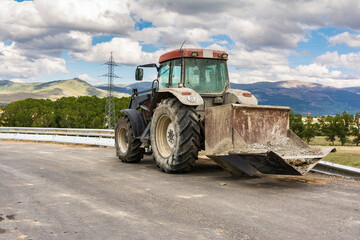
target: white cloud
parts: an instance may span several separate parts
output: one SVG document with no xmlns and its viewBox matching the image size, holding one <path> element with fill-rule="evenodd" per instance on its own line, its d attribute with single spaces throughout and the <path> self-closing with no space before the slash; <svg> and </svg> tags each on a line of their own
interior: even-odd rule
<svg viewBox="0 0 360 240">
<path fill-rule="evenodd" d="M 258 69 L 266 71 L 270 68 L 284 66 L 288 66 L 288 61 L 286 57 L 287 52 L 274 49 L 256 50 L 252 51 L 248 51 L 243 49 L 235 50 L 231 51 L 229 58 L 229 64 L 236 67 L 244 69 Z"/>
<path fill-rule="evenodd" d="M 327 78 L 337 78 L 341 77 L 341 72 L 339 71 L 330 71 L 324 66 L 320 65 L 316 63 L 312 63 L 314 64 L 306 65 L 300 65 L 296 67 L 293 71 L 295 74 L 300 75 L 303 77 L 310 78 L 316 78 L 320 79 Z"/>
<path fill-rule="evenodd" d="M 305 32 L 301 25 L 319 25 L 320 13 L 316 12 L 312 8 L 321 5 L 311 0 L 312 7 L 307 7 L 308 11 L 301 11 L 301 6 L 295 11 L 289 11 L 289 9 L 294 9 L 294 5 L 300 5 L 293 2 L 286 2 L 260 1 L 256 2 L 252 1 L 223 1 L 219 0 L 215 1 L 172 1 L 168 0 L 158 1 L 141 0 L 131 4 L 131 10 L 137 18 L 152 22 L 155 26 L 160 27 L 174 26 L 177 31 L 177 35 L 184 36 L 189 29 L 197 28 L 205 30 L 211 35 L 225 34 L 231 37 L 233 41 L 239 41 L 243 43 L 248 47 L 254 49 L 265 46 L 272 47 L 296 47 L 299 41 L 305 41 L 304 36 Z"/>
<path fill-rule="evenodd" d="M 222 46 L 216 43 L 214 43 L 210 45 L 206 48 L 209 49 L 220 50 L 224 51 L 228 53 L 230 52 L 229 49 L 228 49 L 224 46 Z"/>
<path fill-rule="evenodd" d="M 195 45 L 199 46 L 197 42 L 192 40 L 191 37 L 193 32 L 189 29 L 186 33 L 180 32 L 181 30 L 177 28 L 172 26 L 167 27 L 145 28 L 140 31 L 134 31 L 129 33 L 131 39 L 148 44 L 154 44 L 160 46 L 166 46 L 174 48 L 179 48 L 182 43 L 186 38 L 187 44 L 191 45 Z M 201 34 L 196 35 L 197 39 L 202 39 L 201 36 L 207 35 L 203 30 Z M 207 39 L 205 36 L 205 40 Z"/>
<path fill-rule="evenodd" d="M 210 41 L 210 32 L 206 30 L 198 28 L 181 29 L 171 26 L 167 26 L 169 27 L 145 28 L 139 31 L 134 31 L 129 33 L 131 39 L 142 42 L 148 44 L 163 45 L 174 48 L 180 48 L 181 44 L 186 40 L 186 47 L 192 46 L 199 47 L 199 42 Z"/>
<path fill-rule="evenodd" d="M 40 56 L 36 59 L 32 59 L 22 55 L 20 50 L 16 48 L 16 44 L 6 45 L 0 41 L 0 79 L 7 79 L 31 79 L 37 76 L 45 75 L 59 72 L 66 73 L 65 59 L 61 58 L 57 58 L 45 56 Z"/>
<path fill-rule="evenodd" d="M 74 51 L 86 51 L 91 47 L 92 43 L 92 36 L 86 33 L 77 31 L 71 31 L 69 32 L 63 32 L 51 34 L 40 37 L 35 37 L 32 39 L 25 42 L 18 42 L 17 48 L 21 49 L 24 55 L 30 56 L 36 58 L 36 54 L 44 54 L 52 56 L 60 56 L 64 49 Z"/>
<path fill-rule="evenodd" d="M 245 46 L 250 50 L 258 49 L 263 47 L 286 48 L 293 48 L 297 47 L 298 42 L 307 41 L 306 36 L 306 29 L 316 29 L 320 27 L 332 26 L 337 27 L 350 26 L 351 29 L 360 30 L 360 15 L 352 13 L 360 10 L 360 6 L 357 1 L 320 1 L 316 0 L 304 1 L 241 1 L 213 0 L 201 1 L 185 0 L 181 1 L 163 0 L 139 0 L 129 4 L 131 12 L 134 14 L 135 19 L 140 20 L 140 19 L 151 22 L 157 27 L 166 27 L 171 26 L 175 28 L 176 35 L 184 37 L 189 29 L 195 28 L 206 30 L 210 35 L 225 34 L 231 37 L 233 41 L 239 42 Z"/>
<path fill-rule="evenodd" d="M 38 11 L 34 7 L 34 3 L 26 1 L 20 3 L 15 1 L 9 0 L 1 0 L 0 17 L 0 41 L 5 41 L 9 40 L 16 41 L 20 40 L 25 41 L 31 39 L 32 37 L 41 35 L 47 32 L 46 25 L 40 16 Z"/>
<path fill-rule="evenodd" d="M 19 3 L 12 0 L 2 0 L 0 11 L 0 27 L 1 31 L 0 40 L 7 41 L 5 40 L 25 41 L 34 37 L 40 37 L 46 35 L 51 35 L 55 33 L 77 31 L 100 33 L 104 33 L 121 34 L 126 35 L 127 32 L 133 29 L 134 23 L 131 17 L 128 7 L 128 1 L 124 0 L 104 0 L 100 2 L 95 0 L 75 0 L 49 1 L 45 0 L 27 1 Z"/>
<path fill-rule="evenodd" d="M 148 44 L 157 44 L 159 39 L 161 35 L 161 29 L 163 28 L 144 28 L 144 29 L 137 31 L 131 31 L 129 34 L 131 39 Z"/>
<path fill-rule="evenodd" d="M 92 42 L 92 36 L 102 33 L 109 33 L 126 35 L 128 31 L 133 29 L 134 23 L 130 15 L 128 7 L 128 1 L 117 0 L 119 1 L 106 0 L 101 2 L 94 0 L 80 0 L 74 1 L 70 0 L 54 1 L 41 0 L 18 2 L 11 0 L 1 0 L 0 6 L 0 41 L 5 43 L 9 41 L 15 43 L 11 48 L 7 47 L 3 49 L 1 58 L 5 59 L 4 52 L 7 51 L 6 60 L 8 61 L 0 66 L 2 77 L 9 79 L 33 78 L 42 74 L 65 72 L 65 61 L 61 56 L 64 50 L 75 52 L 80 52 L 87 51 L 91 48 Z"/>
<path fill-rule="evenodd" d="M 142 36 L 138 33 L 133 33 L 134 20 L 139 21 L 150 21 L 157 27 L 148 32 L 144 29 L 141 31 L 156 39 L 143 39 L 139 41 L 157 42 L 162 37 L 165 45 L 178 43 L 186 37 L 190 43 L 206 40 L 213 35 L 225 34 L 231 37 L 233 41 L 240 42 L 251 50 L 264 47 L 287 48 L 296 47 L 299 41 L 306 41 L 305 34 L 305 28 L 315 28 L 329 25 L 336 26 L 350 26 L 355 29 L 360 29 L 360 17 L 356 14 L 352 14 L 360 7 L 357 1 L 309 1 L 294 2 L 286 1 L 238 1 L 216 0 L 200 1 L 186 0 L 182 1 L 160 0 L 106 0 L 102 1 L 90 0 L 67 0 L 57 1 L 39 0 L 32 2 L 24 2 L 20 3 L 10 0 L 3 0 L 5 4 L 0 13 L 0 18 L 4 24 L 1 28 L 3 38 L 28 39 L 34 36 L 42 36 L 54 32 L 84 31 L 82 32 L 118 34 L 123 37 L 127 37 L 130 31 L 135 40 Z M 159 27 L 162 34 L 156 33 Z M 168 42 L 166 37 L 171 37 Z"/>
<path fill-rule="evenodd" d="M 131 64 L 135 65 L 143 63 L 147 63 L 158 62 L 159 56 L 165 51 L 159 51 L 152 53 L 143 52 L 141 46 L 138 41 L 133 41 L 127 38 L 114 38 L 109 42 L 99 43 L 92 47 L 86 51 L 80 52 L 71 52 L 69 55 L 75 59 L 79 59 L 90 62 L 104 62 L 108 60 L 110 52 L 114 52 L 114 59 L 117 63 L 126 64 Z"/>
<path fill-rule="evenodd" d="M 351 47 L 360 47 L 360 35 L 358 34 L 350 34 L 349 32 L 346 32 L 339 34 L 329 38 L 328 42 L 335 44 L 345 44 Z"/>
<path fill-rule="evenodd" d="M 97 32 L 124 34 L 126 31 L 131 30 L 134 25 L 128 7 L 128 1 L 124 0 L 104 0 L 100 1 L 92 0 L 72 0 L 50 1 L 41 0 L 33 2 L 35 6 L 43 20 L 48 26 L 61 28 L 65 28 L 73 30 L 77 30 Z"/>
<path fill-rule="evenodd" d="M 12 41 L 17 43 L 17 48 L 27 50 L 26 54 L 31 54 L 32 57 L 36 57 L 36 53 L 60 56 L 63 50 L 68 50 L 81 51 L 90 48 L 93 36 L 101 33 L 125 35 L 134 28 L 134 23 L 128 8 L 128 1 L 124 0 L 105 0 L 100 2 L 95 0 L 79 0 L 75 1 L 71 0 L 53 1 L 44 0 L 28 1 L 19 3 L 12 0 L 1 0 L 0 17 L 0 41 Z"/>
<path fill-rule="evenodd" d="M 84 73 L 85 74 L 80 74 L 77 76 L 78 78 L 87 82 L 93 85 L 95 84 L 99 84 L 101 82 L 99 81 L 98 80 L 94 78 L 89 76 L 88 74 Z"/>
<path fill-rule="evenodd" d="M 265 1 L 191 0 L 174 1 L 170 0 L 65 0 L 59 1 L 43 0 L 27 1 L 19 3 L 12 0 L 0 0 L 0 42 L 10 41 L 15 43 L 9 46 L 2 45 L 1 58 L 8 60 L 1 68 L 4 77 L 12 78 L 36 76 L 43 74 L 66 71 L 64 59 L 59 56 L 66 50 L 72 58 L 92 62 L 103 62 L 108 60 L 109 52 L 114 52 L 115 60 L 122 64 L 135 64 L 157 62 L 160 54 L 167 48 L 179 48 L 183 41 L 187 40 L 185 47 L 200 47 L 200 42 L 209 42 L 211 48 L 226 50 L 230 53 L 229 63 L 237 69 L 248 70 L 231 74 L 236 81 L 271 81 L 295 79 L 309 81 L 318 81 L 333 84 L 339 81 L 350 79 L 344 84 L 355 83 L 358 78 L 349 76 L 339 71 L 332 71 L 331 68 L 347 68 L 356 70 L 360 69 L 360 53 L 339 54 L 334 51 L 318 56 L 313 64 L 290 67 L 287 57 L 294 54 L 293 49 L 298 48 L 298 43 L 307 41 L 309 29 L 315 30 L 321 27 L 344 27 L 354 31 L 360 30 L 360 14 L 353 14 L 360 11 L 360 4 L 356 0 L 340 1 L 315 0 L 301 1 L 289 1 L 269 0 Z M 360 35 L 346 32 L 327 39 L 333 44 L 346 44 L 352 47 L 360 47 Z M 111 41 L 92 45 L 92 37 L 104 34 L 116 35 Z M 139 22 L 150 21 L 153 26 L 140 30 L 134 28 L 135 22 Z M 144 52 L 141 43 L 154 45 L 159 50 L 152 53 Z M 229 41 L 216 38 L 220 35 L 225 35 Z"/>
<path fill-rule="evenodd" d="M 341 60 L 345 61 L 350 56 L 338 56 L 337 53 L 329 53 L 321 58 L 323 62 L 319 60 L 315 63 L 307 65 L 299 65 L 293 68 L 290 67 L 286 56 L 293 52 L 289 51 L 281 51 L 274 49 L 247 51 L 245 49 L 232 51 L 229 57 L 229 65 L 234 66 L 238 69 L 230 72 L 230 81 L 239 83 L 272 82 L 279 81 L 298 80 L 306 82 L 313 82 L 336 87 L 343 87 L 358 86 L 360 83 L 360 76 L 350 76 L 338 70 L 329 70 L 330 67 L 339 67 L 344 65 Z M 329 59 L 333 60 L 330 65 Z M 327 64 L 324 63 L 326 59 Z M 242 71 L 237 71 L 239 69 Z"/>
<path fill-rule="evenodd" d="M 193 29 L 189 29 L 184 32 L 184 37 L 192 42 L 197 43 L 197 42 L 206 41 L 210 40 L 210 35 L 209 31 L 205 30 L 206 29 L 196 28 L 191 28 Z"/>
<path fill-rule="evenodd" d="M 325 54 L 318 56 L 315 60 L 315 62 L 323 65 L 326 66 L 334 68 L 346 68 L 355 70 L 359 71 L 360 67 L 360 52 L 354 53 L 343 54 L 339 55 L 337 51 L 333 51 L 335 52 L 326 52 Z"/>
<path fill-rule="evenodd" d="M 335 70 L 331 71 L 324 66 L 314 63 L 315 64 L 297 66 L 296 68 L 292 69 L 286 66 L 278 68 L 279 67 L 268 68 L 265 70 L 255 69 L 255 70 L 239 72 L 230 72 L 230 78 L 232 82 L 241 83 L 267 82 L 283 81 L 294 80 L 298 80 L 306 82 L 313 82 L 331 86 L 336 87 L 345 87 L 358 86 L 360 82 L 360 77 L 356 77 L 350 76 L 344 74 L 340 71 Z"/>
<path fill-rule="evenodd" d="M 178 19 L 178 14 L 172 11 L 169 11 L 166 7 L 166 5 L 162 5 L 162 1 L 131 1 L 133 2 L 129 3 L 129 8 L 135 19 L 139 22 L 140 20 L 144 20 L 150 22 L 151 22 L 157 27 L 164 27 L 171 26 L 175 25 Z"/>
</svg>

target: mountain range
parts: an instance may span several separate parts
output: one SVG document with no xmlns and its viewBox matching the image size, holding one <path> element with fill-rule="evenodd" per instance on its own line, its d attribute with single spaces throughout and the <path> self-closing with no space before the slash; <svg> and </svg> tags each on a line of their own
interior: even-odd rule
<svg viewBox="0 0 360 240">
<path fill-rule="evenodd" d="M 150 89 L 152 85 L 152 82 L 149 82 L 145 81 L 143 82 L 139 82 L 131 84 L 115 84 L 113 89 L 114 89 L 115 92 L 123 93 L 132 94 L 132 89 L 137 87 L 138 91 L 142 91 Z M 94 87 L 96 87 L 103 90 L 107 90 L 109 86 L 105 85 L 98 85 Z"/>
<path fill-rule="evenodd" d="M 258 99 L 260 105 L 290 106 L 295 113 L 307 114 L 309 111 L 312 116 L 331 115 L 345 111 L 353 114 L 360 111 L 360 87 L 344 88 L 336 88 L 315 83 L 311 83 L 298 81 L 281 81 L 277 82 L 260 82 L 249 84 L 243 84 L 231 83 L 231 88 L 238 89 L 247 90 L 253 93 Z M 4 80 L 0 81 L 0 104 L 7 104 L 13 101 L 28 98 L 48 98 L 53 100 L 65 96 L 74 96 L 95 95 L 99 97 L 106 97 L 107 86 L 103 85 L 93 86 L 82 80 L 75 78 L 76 79 L 63 80 L 41 83 L 18 83 Z M 143 81 L 130 84 L 118 84 L 114 86 L 114 95 L 117 97 L 129 96 L 132 92 L 132 88 L 136 88 L 140 91 L 151 88 L 152 82 Z"/>
<path fill-rule="evenodd" d="M 309 111 L 312 116 L 332 115 L 346 111 L 353 114 L 360 111 L 360 87 L 348 88 L 337 88 L 315 83 L 296 81 L 281 81 L 277 82 L 259 82 L 251 84 L 238 84 L 232 83 L 231 88 L 247 90 L 253 93 L 258 99 L 260 105 L 269 105 L 290 106 L 295 113 L 307 114 Z"/>
<path fill-rule="evenodd" d="M 49 99 L 54 100 L 63 97 L 76 96 L 90 96 L 94 95 L 100 97 L 107 97 L 107 91 L 102 89 L 97 88 L 86 82 L 77 78 L 73 78 L 75 79 L 53 81 L 42 83 L 38 82 L 30 83 L 22 83 L 14 82 L 6 80 L 0 80 L 0 104 L 5 105 L 11 102 L 28 98 L 41 99 Z M 115 92 L 114 94 L 116 97 L 120 97 L 129 96 L 128 94 L 119 92 Z"/>
<path fill-rule="evenodd" d="M 351 87 L 347 88 L 342 88 L 345 90 L 355 93 L 360 94 L 360 87 Z"/>
</svg>

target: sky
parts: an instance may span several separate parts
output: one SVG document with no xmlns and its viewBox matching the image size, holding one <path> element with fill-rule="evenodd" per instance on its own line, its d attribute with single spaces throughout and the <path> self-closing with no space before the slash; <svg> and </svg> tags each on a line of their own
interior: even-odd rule
<svg viewBox="0 0 360 240">
<path fill-rule="evenodd" d="M 134 83 L 134 72 L 137 65 L 158 62 L 159 56 L 167 51 L 178 49 L 185 40 L 184 48 L 204 48 L 224 50 L 229 54 L 229 73 L 231 81 L 237 83 L 252 83 L 262 81 L 268 82 L 294 80 L 319 83 L 336 87 L 345 87 L 360 86 L 360 0 L 304 0 L 300 1 L 274 0 L 245 1 L 211 0 L 65 0 L 58 1 L 50 0 L 19 1 L 11 0 L 0 0 L 0 79 L 21 82 L 43 82 L 67 79 L 77 77 L 95 85 L 107 83 L 107 78 L 102 76 L 107 73 L 107 62 L 112 51 L 117 65 L 114 73 L 120 77 L 115 80 L 116 84 Z M 156 78 L 156 70 L 145 69 L 145 79 L 150 81 Z"/>
</svg>

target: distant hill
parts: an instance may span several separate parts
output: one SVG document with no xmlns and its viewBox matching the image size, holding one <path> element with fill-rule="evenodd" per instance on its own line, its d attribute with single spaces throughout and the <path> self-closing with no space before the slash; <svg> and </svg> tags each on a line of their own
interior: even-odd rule
<svg viewBox="0 0 360 240">
<path fill-rule="evenodd" d="M 315 83 L 311 83 L 298 81 L 282 81 L 278 82 L 259 82 L 251 84 L 241 84 L 231 83 L 232 88 L 251 91 L 258 99 L 260 105 L 290 106 L 295 113 L 304 113 L 311 112 L 312 116 L 331 115 L 345 111 L 353 114 L 360 111 L 360 87 L 346 88 L 336 88 Z M 63 80 L 44 83 L 17 83 L 4 80 L 0 81 L 0 103 L 7 103 L 21 99 L 30 98 L 45 98 L 56 99 L 65 96 L 72 96 L 95 95 L 99 97 L 106 97 L 107 85 L 93 86 L 79 79 L 71 79 L 69 80 Z M 132 88 L 136 88 L 140 91 L 146 90 L 151 88 L 152 82 L 143 81 L 130 84 L 119 84 L 115 85 L 115 95 L 119 97 L 126 96 L 132 93 Z"/>
<path fill-rule="evenodd" d="M 250 84 L 241 84 L 231 83 L 231 87 L 235 89 L 241 89 L 250 91 L 259 99 L 259 104 L 263 105 L 290 106 L 295 113 L 304 113 L 311 112 L 312 116 L 331 115 L 345 111 L 352 113 L 360 112 L 360 93 L 360 87 L 348 88 L 337 88 L 314 83 L 303 82 L 294 80 L 296 81 L 263 82 L 259 82 Z M 139 82 L 132 84 L 128 84 L 116 85 L 115 91 L 123 92 L 131 94 L 133 87 L 138 88 L 138 91 L 146 90 L 151 88 L 151 82 Z M 105 89 L 105 86 L 96 86 L 99 88 Z"/>
<path fill-rule="evenodd" d="M 115 84 L 114 91 L 121 93 L 126 93 L 131 95 L 132 93 L 132 89 L 137 87 L 138 91 L 142 91 L 150 89 L 152 85 L 152 82 L 142 81 L 144 82 L 139 82 L 131 84 Z M 107 85 L 98 85 L 94 87 L 96 87 L 103 90 L 107 90 Z"/>
<path fill-rule="evenodd" d="M 360 112 L 360 94 L 357 94 L 346 89 L 336 88 L 315 83 L 311 83 L 298 81 L 282 81 L 278 82 L 259 82 L 251 84 L 239 84 L 231 83 L 231 88 L 240 89 L 251 91 L 258 99 L 260 105 L 269 105 L 290 106 L 295 113 L 303 113 L 308 112 L 312 113 L 312 116 L 331 115 L 345 111 L 352 113 Z"/>
<path fill-rule="evenodd" d="M 42 83 L 38 82 L 32 83 L 22 83 L 14 82 L 6 80 L 0 80 L 0 104 L 7 104 L 11 102 L 28 98 L 43 99 L 49 99 L 54 100 L 62 97 L 77 96 L 90 96 L 94 95 L 100 97 L 106 97 L 107 93 L 105 90 L 99 89 L 80 79 L 74 78 L 75 79 L 53 81 L 49 82 Z M 130 96 L 125 93 L 115 93 L 115 97 L 119 97 Z"/>
<path fill-rule="evenodd" d="M 345 90 L 358 94 L 360 94 L 360 87 L 351 87 L 347 88 L 342 88 Z"/>
</svg>

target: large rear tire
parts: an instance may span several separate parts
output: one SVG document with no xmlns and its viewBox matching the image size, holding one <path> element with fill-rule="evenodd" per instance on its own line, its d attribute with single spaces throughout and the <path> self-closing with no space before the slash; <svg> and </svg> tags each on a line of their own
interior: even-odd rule
<svg viewBox="0 0 360 240">
<path fill-rule="evenodd" d="M 200 127 L 198 118 L 196 113 L 194 107 L 184 105 L 174 98 L 162 100 L 156 109 L 151 122 L 150 136 L 153 153 L 155 159 L 158 167 L 163 171 L 169 173 L 182 172 L 189 171 L 193 166 L 198 157 L 198 152 L 200 148 Z"/>
<path fill-rule="evenodd" d="M 119 158 L 122 162 L 129 163 L 135 163 L 140 162 L 143 157 L 143 152 L 140 148 L 141 143 L 140 140 L 135 138 L 131 124 L 127 116 L 121 116 L 119 119 L 115 129 L 115 141 L 116 153 Z"/>
</svg>

